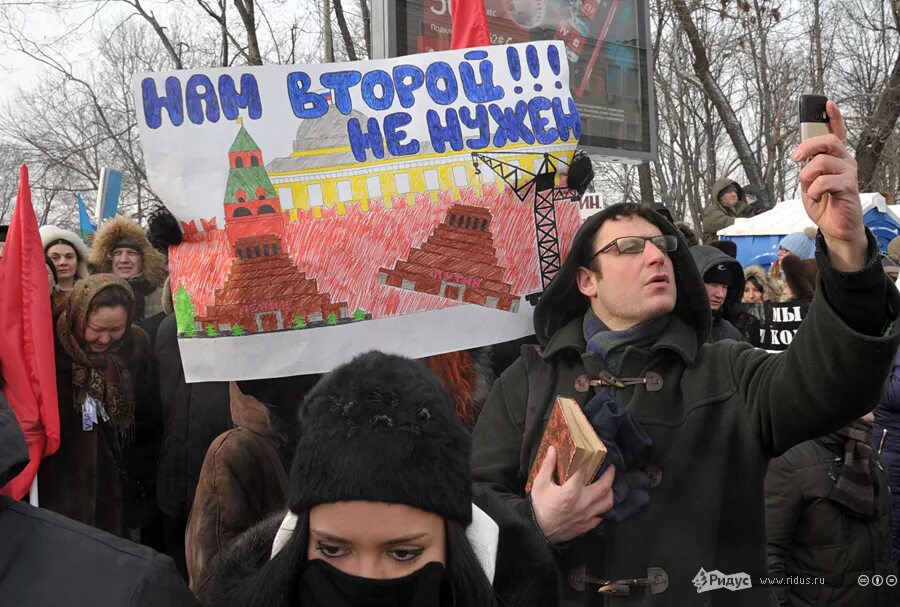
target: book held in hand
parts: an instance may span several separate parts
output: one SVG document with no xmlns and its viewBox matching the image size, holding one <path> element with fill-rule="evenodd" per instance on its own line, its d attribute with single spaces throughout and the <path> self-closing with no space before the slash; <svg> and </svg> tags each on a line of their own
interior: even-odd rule
<svg viewBox="0 0 900 607">
<path fill-rule="evenodd" d="M 560 485 L 564 484 L 580 467 L 585 466 L 584 485 L 590 484 L 605 458 L 607 451 L 605 446 L 584 414 L 579 404 L 572 398 L 557 396 L 553 407 L 526 484 L 525 492 L 530 493 L 533 483 L 550 446 L 554 447 L 557 453 L 557 466 L 554 480 Z"/>
</svg>

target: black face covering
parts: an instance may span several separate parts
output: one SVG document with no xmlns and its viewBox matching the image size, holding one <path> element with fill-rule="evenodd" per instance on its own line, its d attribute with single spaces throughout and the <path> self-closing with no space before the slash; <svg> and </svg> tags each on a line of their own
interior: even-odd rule
<svg viewBox="0 0 900 607">
<path fill-rule="evenodd" d="M 387 580 L 370 579 L 350 575 L 340 571 L 321 559 L 314 559 L 307 562 L 300 581 L 300 606 L 309 607 L 439 607 L 443 604 L 450 604 L 450 601 L 442 601 L 443 597 L 450 597 L 444 582 L 444 568 L 441 563 L 433 562 L 406 577 Z"/>
</svg>

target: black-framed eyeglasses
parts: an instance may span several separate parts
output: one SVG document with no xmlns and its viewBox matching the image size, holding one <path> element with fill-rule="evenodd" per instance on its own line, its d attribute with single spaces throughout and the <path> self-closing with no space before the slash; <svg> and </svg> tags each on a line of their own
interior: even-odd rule
<svg viewBox="0 0 900 607">
<path fill-rule="evenodd" d="M 632 236 L 627 236 L 616 238 L 596 252 L 588 261 L 588 266 L 600 254 L 616 248 L 617 254 L 633 255 L 643 253 L 647 241 L 651 242 L 661 251 L 668 253 L 673 252 L 677 249 L 678 241 L 677 237 L 673 235 L 659 235 L 654 237 Z"/>
</svg>

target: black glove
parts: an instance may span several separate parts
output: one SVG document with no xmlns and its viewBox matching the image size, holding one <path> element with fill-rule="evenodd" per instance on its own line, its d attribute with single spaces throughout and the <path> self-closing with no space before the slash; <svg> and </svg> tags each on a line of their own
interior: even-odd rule
<svg viewBox="0 0 900 607">
<path fill-rule="evenodd" d="M 177 220 L 164 206 L 158 206 L 151 212 L 148 223 L 148 239 L 153 247 L 163 253 L 167 255 L 169 246 L 175 246 L 181 243 L 183 236 Z"/>
</svg>

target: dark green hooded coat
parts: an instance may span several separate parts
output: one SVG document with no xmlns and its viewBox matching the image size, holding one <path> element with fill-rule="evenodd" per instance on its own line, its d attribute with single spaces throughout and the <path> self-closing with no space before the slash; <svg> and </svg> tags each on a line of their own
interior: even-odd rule
<svg viewBox="0 0 900 607">
<path fill-rule="evenodd" d="M 755 581 L 751 590 L 698 592 L 691 581 L 701 570 L 748 574 L 755 579 L 766 575 L 764 479 L 769 459 L 805 440 L 831 432 L 864 414 L 879 397 L 899 342 L 892 330 L 885 338 L 861 335 L 846 325 L 823 296 L 816 297 L 789 351 L 774 355 L 731 340 L 707 345 L 710 316 L 709 302 L 696 266 L 680 235 L 678 249 L 672 253 L 678 296 L 669 324 L 650 348 L 625 347 L 619 376 L 638 377 L 652 370 L 663 376 L 662 391 L 648 393 L 642 386 L 611 390 L 612 397 L 633 414 L 654 441 L 648 471 L 658 484 L 650 489 L 650 505 L 620 523 L 601 523 L 595 530 L 560 547 L 558 561 L 563 577 L 563 607 L 610 605 L 675 606 L 710 605 L 747 606 L 774 605 L 774 595 Z M 590 218 L 577 233 L 570 256 L 544 294 L 535 310 L 535 327 L 545 366 L 554 372 L 538 384 L 532 360 L 532 383 L 523 356 L 498 379 L 479 419 L 473 434 L 473 476 L 478 491 L 494 491 L 512 507 L 531 513 L 523 490 L 555 394 L 570 397 L 584 405 L 592 395 L 575 390 L 576 378 L 585 373 L 596 378 L 603 364 L 585 351 L 582 323 L 588 304 L 575 285 L 579 253 L 604 220 L 621 209 L 618 204 Z M 612 580 L 645 577 L 649 567 L 664 569 L 669 579 L 667 590 L 653 595 L 643 588 L 632 588 L 628 597 L 598 594 L 596 584 L 579 591 L 566 582 L 580 565 L 593 577 Z M 655 223 L 663 233 L 679 235 L 675 228 L 660 218 Z M 889 310 L 900 310 L 900 297 L 892 290 Z M 874 255 L 874 238 L 870 235 L 870 255 Z"/>
<path fill-rule="evenodd" d="M 702 243 L 706 244 L 718 238 L 717 232 L 732 225 L 737 217 L 750 217 L 754 214 L 752 208 L 745 202 L 741 186 L 736 182 L 730 179 L 719 179 L 714 184 L 711 190 L 711 197 L 703 212 L 702 221 Z M 730 185 L 737 187 L 738 201 L 733 208 L 726 207 L 718 200 L 720 192 Z"/>
</svg>

